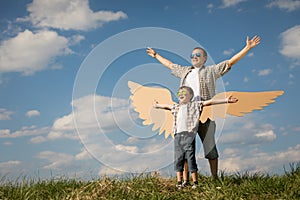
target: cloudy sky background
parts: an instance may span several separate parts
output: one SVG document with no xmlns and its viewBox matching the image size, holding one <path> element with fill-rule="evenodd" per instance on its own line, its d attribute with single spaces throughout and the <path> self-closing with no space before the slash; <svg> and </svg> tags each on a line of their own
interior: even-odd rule
<svg viewBox="0 0 300 200">
<path fill-rule="evenodd" d="M 194 40 L 206 49 L 212 62 L 218 63 L 231 57 L 243 47 L 247 36 L 252 37 L 257 34 L 261 37 L 261 44 L 253 49 L 224 76 L 220 82 L 221 90 L 250 91 L 284 90 L 285 94 L 273 104 L 261 111 L 257 111 L 240 118 L 231 116 L 225 120 L 218 120 L 218 146 L 220 153 L 220 169 L 230 173 L 249 171 L 282 174 L 290 163 L 299 162 L 300 155 L 299 94 L 298 90 L 300 70 L 300 1 L 282 0 L 249 1 L 245 0 L 187 1 L 160 1 L 56 0 L 15 0 L 1 2 L 0 11 L 1 36 L 0 43 L 0 175 L 13 178 L 24 175 L 36 177 L 66 176 L 87 178 L 107 174 L 122 174 L 128 172 L 160 171 L 164 175 L 173 175 L 173 164 L 172 139 L 159 136 L 148 127 L 144 127 L 130 106 L 129 93 L 126 83 L 130 80 L 141 83 L 151 83 L 161 84 L 175 91 L 180 82 L 175 78 L 154 59 L 145 54 L 146 46 L 156 47 L 162 55 L 179 64 L 188 65 L 190 50 L 195 47 L 173 37 L 152 34 L 148 27 L 157 34 L 161 30 L 183 35 L 189 41 Z M 197 155 L 200 172 L 209 175 L 208 164 L 203 157 L 201 145 L 198 145 Z M 113 43 L 111 41 L 124 32 L 129 34 L 132 38 L 122 38 Z M 168 42 L 177 45 L 179 49 L 171 49 L 163 45 Z M 143 34 L 132 35 L 127 31 L 141 29 Z M 108 58 L 114 58 L 111 63 L 105 64 Z"/>
</svg>

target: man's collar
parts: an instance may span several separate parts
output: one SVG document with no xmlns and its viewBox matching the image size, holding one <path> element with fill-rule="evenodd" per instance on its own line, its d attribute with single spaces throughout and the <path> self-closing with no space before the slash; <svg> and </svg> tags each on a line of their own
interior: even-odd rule
<svg viewBox="0 0 300 200">
<path fill-rule="evenodd" d="M 192 65 L 191 69 L 201 69 L 205 67 L 203 64 L 201 67 L 197 68 L 193 66 Z"/>
</svg>

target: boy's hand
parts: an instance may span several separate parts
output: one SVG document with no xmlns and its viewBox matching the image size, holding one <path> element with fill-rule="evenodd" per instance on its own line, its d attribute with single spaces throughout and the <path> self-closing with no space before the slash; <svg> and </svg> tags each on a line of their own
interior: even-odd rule
<svg viewBox="0 0 300 200">
<path fill-rule="evenodd" d="M 152 102 L 153 108 L 157 108 L 158 102 L 157 100 L 153 100 L 153 104 Z"/>
<path fill-rule="evenodd" d="M 230 96 L 227 98 L 227 102 L 230 103 L 235 103 L 239 100 L 238 99 L 231 96 Z"/>
</svg>

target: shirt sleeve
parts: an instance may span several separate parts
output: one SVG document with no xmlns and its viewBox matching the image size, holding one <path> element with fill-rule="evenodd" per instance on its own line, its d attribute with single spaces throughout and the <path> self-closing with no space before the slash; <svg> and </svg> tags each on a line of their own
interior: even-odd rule
<svg viewBox="0 0 300 200">
<path fill-rule="evenodd" d="M 218 78 L 222 76 L 227 73 L 230 69 L 228 66 L 228 62 L 226 61 L 224 61 L 215 65 L 214 66 L 214 71 Z"/>
<path fill-rule="evenodd" d="M 198 105 L 199 111 L 202 111 L 203 107 L 203 102 L 205 101 L 196 101 Z"/>
<path fill-rule="evenodd" d="M 188 68 L 177 64 L 173 64 L 172 67 L 171 74 L 175 76 L 175 77 L 182 78 L 184 75 L 187 69 Z"/>
<path fill-rule="evenodd" d="M 171 112 L 174 116 L 174 113 L 176 113 L 176 108 L 178 104 L 172 104 L 171 106 L 170 104 Z"/>
</svg>

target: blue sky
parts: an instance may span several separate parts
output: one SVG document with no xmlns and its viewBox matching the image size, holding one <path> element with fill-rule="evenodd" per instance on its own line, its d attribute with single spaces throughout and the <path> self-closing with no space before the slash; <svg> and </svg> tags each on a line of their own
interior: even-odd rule
<svg viewBox="0 0 300 200">
<path fill-rule="evenodd" d="M 172 156 L 172 140 L 159 136 L 148 127 L 143 126 L 130 105 L 127 81 L 131 80 L 142 84 L 153 83 L 163 85 L 175 92 L 179 84 L 179 80 L 170 75 L 170 72 L 145 53 L 146 47 L 150 46 L 157 49 L 160 54 L 179 64 L 188 65 L 190 51 L 197 45 L 204 47 L 210 55 L 209 63 L 217 63 L 227 59 L 244 47 L 247 36 L 259 35 L 262 43 L 253 49 L 219 81 L 219 90 L 250 91 L 285 90 L 284 95 L 278 98 L 276 102 L 262 111 L 256 111 L 243 117 L 230 117 L 225 120 L 218 120 L 218 129 L 217 136 L 220 155 L 220 169 L 230 173 L 239 172 L 261 172 L 281 174 L 290 163 L 299 162 L 300 155 L 299 94 L 298 90 L 300 70 L 300 1 L 280 0 L 251 1 L 247 0 L 183 1 L 155 1 L 67 0 L 44 1 L 40 0 L 14 0 L 0 2 L 0 22 L 1 26 L 0 47 L 0 175 L 10 178 L 14 178 L 24 175 L 35 177 L 67 176 L 87 178 L 107 174 L 120 174 L 130 172 L 160 171 L 163 175 L 173 175 Z M 203 157 L 201 145 L 197 145 L 197 161 L 201 173 L 209 174 L 208 163 Z"/>
</svg>

